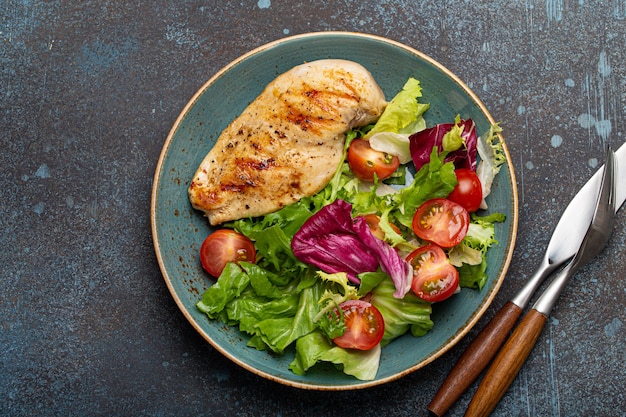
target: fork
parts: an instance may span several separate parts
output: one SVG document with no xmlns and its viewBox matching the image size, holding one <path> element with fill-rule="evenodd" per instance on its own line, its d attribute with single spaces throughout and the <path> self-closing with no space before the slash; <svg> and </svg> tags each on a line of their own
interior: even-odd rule
<svg viewBox="0 0 626 417">
<path fill-rule="evenodd" d="M 574 257 L 558 274 L 522 320 L 494 360 L 479 386 L 465 413 L 465 417 L 486 416 L 490 414 L 516 377 L 539 337 L 550 313 L 570 277 L 582 266 L 588 262 L 600 252 L 609 240 L 614 224 L 616 198 L 615 185 L 616 181 L 615 177 L 616 161 L 614 152 L 609 148 L 607 152 L 607 159 L 593 217 L 580 248 Z"/>
</svg>

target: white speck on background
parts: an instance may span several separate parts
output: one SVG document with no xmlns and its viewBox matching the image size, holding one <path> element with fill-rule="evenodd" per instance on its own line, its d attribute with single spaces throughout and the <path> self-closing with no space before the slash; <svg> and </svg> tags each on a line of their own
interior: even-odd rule
<svg viewBox="0 0 626 417">
<path fill-rule="evenodd" d="M 270 7 L 271 5 L 271 1 L 269 0 L 259 0 L 257 4 L 260 9 L 265 9 Z"/>
<path fill-rule="evenodd" d="M 562 145 L 563 139 L 560 135 L 553 135 L 551 139 L 551 145 L 555 148 L 556 148 Z"/>
<path fill-rule="evenodd" d="M 621 20 L 626 18 L 626 1 L 624 0 L 616 0 L 614 6 L 614 17 L 617 19 Z"/>
<path fill-rule="evenodd" d="M 290 30 L 286 28 L 284 29 L 283 30 L 283 34 L 288 35 L 290 32 Z"/>
<path fill-rule="evenodd" d="M 38 169 L 35 174 L 35 176 L 45 179 L 50 177 L 50 174 L 48 166 L 46 164 L 42 164 Z"/>
<path fill-rule="evenodd" d="M 611 133 L 612 129 L 612 125 L 610 120 L 598 120 L 595 125 L 596 131 L 599 136 L 605 141 L 607 141 Z"/>
<path fill-rule="evenodd" d="M 527 161 L 525 165 L 527 169 L 532 170 L 534 168 L 534 164 L 530 161 Z"/>
<path fill-rule="evenodd" d="M 598 63 L 598 73 L 604 77 L 608 77 L 611 73 L 611 67 L 607 57 L 606 51 L 601 51 L 600 56 Z"/>
<path fill-rule="evenodd" d="M 568 87 L 574 87 L 575 85 L 575 83 L 573 79 L 569 78 L 568 77 L 565 81 L 565 85 Z"/>
<path fill-rule="evenodd" d="M 34 205 L 36 206 L 33 207 L 33 211 L 38 214 L 42 214 L 44 211 L 44 203 L 42 202 L 40 202 Z"/>
<path fill-rule="evenodd" d="M 165 40 L 173 42 L 180 46 L 184 46 L 197 47 L 200 45 L 201 41 L 195 32 L 181 23 L 174 23 L 166 26 Z"/>
<path fill-rule="evenodd" d="M 590 158 L 588 162 L 588 165 L 592 168 L 596 168 L 598 165 L 598 160 L 595 158 Z"/>
<path fill-rule="evenodd" d="M 550 374 L 551 391 L 553 394 L 551 397 L 552 412 L 549 414 L 553 415 L 557 415 L 560 409 L 559 400 L 558 374 L 557 365 L 555 345 L 554 341 L 553 332 L 553 327 L 559 325 L 559 320 L 552 316 L 551 325 L 549 329 L 550 335 L 548 343 L 549 345 L 548 355 Z"/>
<path fill-rule="evenodd" d="M 548 18 L 548 22 L 552 21 L 561 22 L 563 15 L 563 0 L 546 0 L 546 13 Z"/>
<path fill-rule="evenodd" d="M 581 114 L 578 118 L 578 122 L 580 126 L 587 129 L 594 126 L 596 122 L 595 117 L 587 113 L 588 114 Z"/>
<path fill-rule="evenodd" d="M 611 337 L 615 337 L 620 329 L 621 329 L 623 325 L 622 321 L 617 318 L 614 318 L 611 322 L 604 327 L 604 331 L 607 336 Z"/>
<path fill-rule="evenodd" d="M 518 105 L 517 111 L 518 115 L 521 115 L 525 113 L 526 111 L 526 110 L 525 106 L 521 105 L 519 107 Z"/>
<path fill-rule="evenodd" d="M 610 94 L 610 82 L 608 79 L 611 74 L 611 68 L 606 52 L 601 50 L 597 66 L 597 71 L 599 75 L 597 88 L 595 93 L 597 93 L 595 127 L 596 132 L 605 143 L 611 134 L 612 128 L 611 122 L 608 117 L 611 109 L 611 102 L 610 97 L 605 97 L 605 94 Z M 588 94 L 592 92 L 591 90 L 592 84 L 587 87 Z M 592 81 L 587 76 L 589 84 Z"/>
</svg>

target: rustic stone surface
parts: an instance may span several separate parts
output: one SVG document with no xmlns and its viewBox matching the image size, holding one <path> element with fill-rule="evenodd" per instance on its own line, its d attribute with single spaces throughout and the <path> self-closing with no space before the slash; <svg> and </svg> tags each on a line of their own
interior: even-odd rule
<svg viewBox="0 0 626 417">
<path fill-rule="evenodd" d="M 152 246 L 149 217 L 152 177 L 165 137 L 186 102 L 207 79 L 227 63 L 256 46 L 290 35 L 315 31 L 339 30 L 371 33 L 397 40 L 424 52 L 448 67 L 471 87 L 502 124 L 517 176 L 520 201 L 519 238 L 508 278 L 493 304 L 498 307 L 513 295 L 538 264 L 550 234 L 567 202 L 603 161 L 605 144 L 620 147 L 626 135 L 626 3 L 622 0 L 607 2 L 564 1 L 416 2 L 406 0 L 313 2 L 277 0 L 222 2 L 9 1 L 0 4 L 0 312 L 0 415 L 126 415 L 341 416 L 426 415 L 426 405 L 470 339 L 466 338 L 436 363 L 392 383 L 371 390 L 350 392 L 313 392 L 296 390 L 259 378 L 230 362 L 196 334 L 175 305 L 161 277 Z M 574 278 L 562 297 L 527 364 L 494 413 L 499 416 L 561 416 L 624 415 L 626 411 L 624 368 L 626 236 L 622 211 L 608 249 Z M 448 415 L 461 416 L 470 397 L 467 393 Z M 478 324 L 479 329 L 494 312 L 493 307 Z"/>
</svg>

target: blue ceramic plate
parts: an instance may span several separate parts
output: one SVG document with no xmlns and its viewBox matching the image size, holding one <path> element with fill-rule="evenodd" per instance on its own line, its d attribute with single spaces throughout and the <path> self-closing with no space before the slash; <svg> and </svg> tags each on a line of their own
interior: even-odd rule
<svg viewBox="0 0 626 417">
<path fill-rule="evenodd" d="M 505 147 L 508 164 L 502 168 L 488 200 L 491 211 L 504 212 L 507 217 L 506 223 L 496 225 L 496 235 L 499 245 L 490 249 L 488 257 L 488 281 L 482 291 L 465 289 L 447 301 L 434 305 L 434 329 L 422 338 L 405 335 L 383 348 L 378 376 L 372 381 L 360 381 L 323 364 L 318 364 L 304 376 L 293 375 L 288 366 L 293 359 L 293 351 L 279 357 L 247 346 L 247 336 L 216 321 L 211 321 L 196 309 L 195 304 L 212 281 L 202 270 L 199 261 L 199 249 L 202 242 L 213 230 L 202 213 L 193 209 L 188 200 L 187 189 L 195 171 L 222 131 L 276 76 L 303 62 L 327 58 L 338 58 L 356 61 L 369 69 L 390 100 L 410 76 L 419 79 L 424 90 L 421 102 L 430 103 L 430 108 L 425 115 L 428 125 L 452 121 L 457 114 L 475 120 L 478 134 L 483 134 L 494 121 L 485 107 L 471 90 L 446 68 L 418 51 L 396 42 L 375 36 L 353 33 L 324 32 L 290 37 L 262 46 L 233 61 L 204 84 L 182 111 L 165 142 L 155 173 L 152 196 L 151 215 L 153 238 L 157 257 L 168 288 L 179 307 L 192 326 L 218 351 L 247 370 L 280 383 L 305 389 L 334 390 L 365 388 L 397 379 L 434 361 L 461 339 L 479 319 L 494 298 L 503 280 L 512 256 L 517 227 L 518 206 L 513 167 Z"/>
</svg>

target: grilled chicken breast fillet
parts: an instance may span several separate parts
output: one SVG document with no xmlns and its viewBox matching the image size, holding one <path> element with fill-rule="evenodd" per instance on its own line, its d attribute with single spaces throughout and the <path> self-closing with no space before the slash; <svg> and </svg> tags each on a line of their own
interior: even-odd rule
<svg viewBox="0 0 626 417">
<path fill-rule="evenodd" d="M 198 168 L 189 187 L 189 197 L 193 207 L 204 212 L 212 225 L 251 216 L 257 216 L 273 212 L 306 196 L 313 195 L 325 187 L 342 161 L 345 133 L 351 128 L 368 124 L 376 120 L 387 104 L 383 93 L 371 75 L 363 66 L 350 61 L 329 59 L 315 61 L 297 66 L 276 78 L 264 90 L 221 134 Z"/>
</svg>

